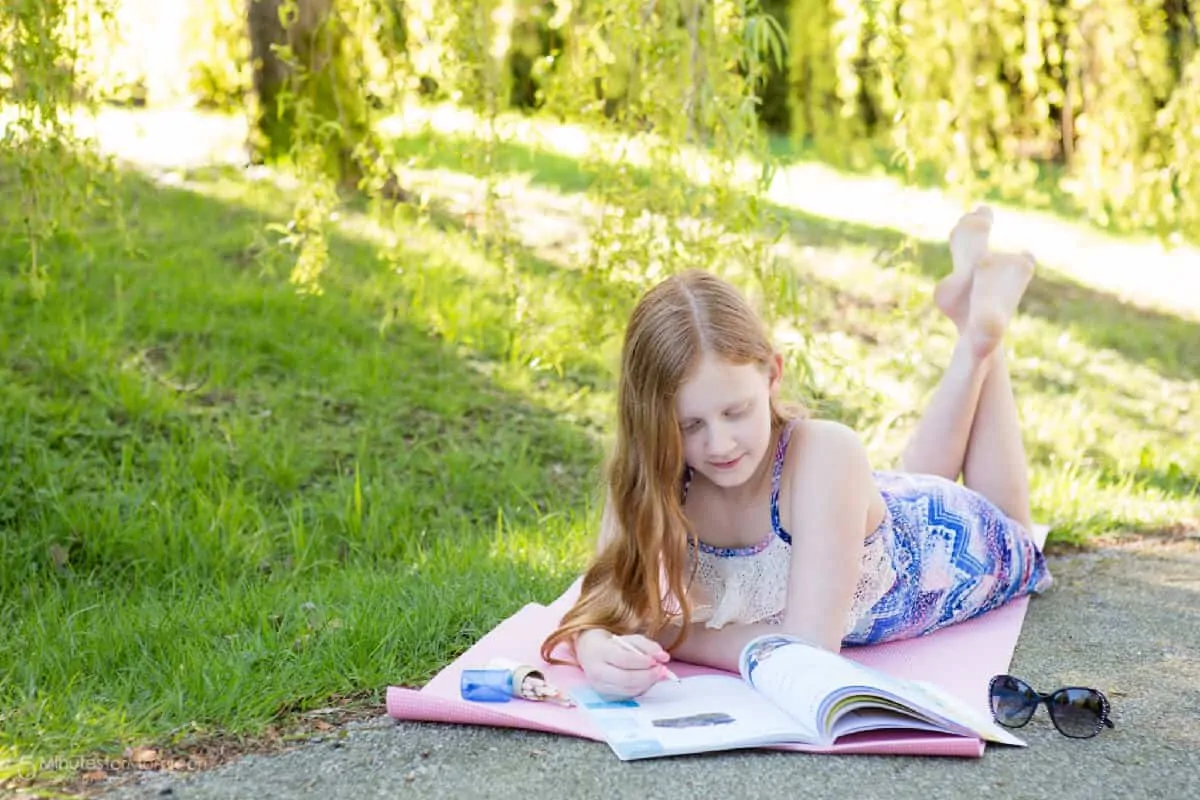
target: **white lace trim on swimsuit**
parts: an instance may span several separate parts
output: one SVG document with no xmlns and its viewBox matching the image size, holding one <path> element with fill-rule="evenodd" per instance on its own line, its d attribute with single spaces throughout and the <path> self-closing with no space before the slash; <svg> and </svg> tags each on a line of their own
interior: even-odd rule
<svg viewBox="0 0 1200 800">
<path fill-rule="evenodd" d="M 705 622 L 707 628 L 718 629 L 729 623 L 748 624 L 759 622 L 780 622 L 786 606 L 792 547 L 773 534 L 768 545 L 754 554 L 725 557 L 701 551 L 693 551 L 699 558 L 689 594 L 693 607 L 692 622 Z M 859 579 L 846 625 L 846 634 L 853 630 L 857 621 L 869 611 L 895 581 L 895 572 L 890 559 L 883 530 L 877 530 L 864 542 Z"/>
</svg>

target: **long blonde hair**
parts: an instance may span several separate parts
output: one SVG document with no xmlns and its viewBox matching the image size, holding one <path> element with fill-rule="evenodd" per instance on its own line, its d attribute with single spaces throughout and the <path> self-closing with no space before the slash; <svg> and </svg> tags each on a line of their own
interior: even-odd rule
<svg viewBox="0 0 1200 800">
<path fill-rule="evenodd" d="M 625 330 L 618 390 L 618 421 L 615 448 L 608 466 L 608 498 L 614 534 L 598 553 L 584 575 L 580 596 L 558 627 L 543 643 L 541 653 L 546 662 L 563 663 L 552 655 L 556 647 L 590 628 L 603 628 L 618 634 L 642 632 L 653 637 L 674 620 L 682 623 L 681 633 L 670 646 L 675 649 L 684 640 L 691 613 L 686 591 L 689 540 L 695 537 L 683 512 L 681 490 L 685 467 L 682 438 L 675 409 L 676 394 L 706 352 L 733 363 L 769 365 L 775 352 L 763 323 L 737 289 L 705 271 L 688 271 L 663 280 L 640 299 Z M 772 396 L 771 415 L 773 434 L 799 412 L 779 405 Z"/>
</svg>

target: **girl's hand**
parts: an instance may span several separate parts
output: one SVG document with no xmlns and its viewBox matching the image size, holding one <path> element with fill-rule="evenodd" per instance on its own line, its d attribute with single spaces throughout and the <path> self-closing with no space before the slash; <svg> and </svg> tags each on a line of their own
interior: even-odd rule
<svg viewBox="0 0 1200 800">
<path fill-rule="evenodd" d="M 628 699 L 640 695 L 670 674 L 664 665 L 671 657 L 656 641 L 637 634 L 618 637 L 602 629 L 590 629 L 578 635 L 575 645 L 576 656 L 593 690 L 606 700 Z"/>
</svg>

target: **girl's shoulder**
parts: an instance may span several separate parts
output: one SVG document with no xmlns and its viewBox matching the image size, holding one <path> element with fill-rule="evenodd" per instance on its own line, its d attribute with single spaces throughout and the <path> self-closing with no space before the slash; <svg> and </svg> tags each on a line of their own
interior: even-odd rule
<svg viewBox="0 0 1200 800">
<path fill-rule="evenodd" d="M 858 433 L 848 426 L 831 420 L 806 419 L 793 424 L 792 439 L 785 459 L 781 490 L 787 510 L 786 517 L 793 535 L 804 529 L 803 523 L 813 512 L 829 506 L 832 498 L 835 505 L 844 506 L 862 501 L 868 519 L 862 536 L 869 535 L 879 524 L 884 512 L 883 499 L 876 486 L 875 479 L 865 447 Z"/>
<path fill-rule="evenodd" d="M 813 418 L 801 418 L 793 421 L 784 464 L 784 476 L 795 478 L 797 474 L 802 474 L 805 480 L 830 481 L 841 480 L 842 470 L 828 468 L 833 465 L 848 464 L 859 465 L 866 457 L 865 447 L 857 431 L 844 424 L 833 420 Z"/>
<path fill-rule="evenodd" d="M 789 457 L 793 452 L 856 449 L 863 447 L 859 434 L 853 429 L 842 423 L 827 419 L 807 417 L 794 419 L 791 424 L 791 437 L 788 447 Z"/>
</svg>

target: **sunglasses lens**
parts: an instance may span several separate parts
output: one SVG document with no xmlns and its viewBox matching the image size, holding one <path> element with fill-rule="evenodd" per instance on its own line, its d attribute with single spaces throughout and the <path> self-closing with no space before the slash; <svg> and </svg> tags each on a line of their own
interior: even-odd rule
<svg viewBox="0 0 1200 800">
<path fill-rule="evenodd" d="M 1105 704 L 1100 694 L 1095 690 L 1082 688 L 1066 688 L 1056 692 L 1051 696 L 1049 707 L 1052 720 L 1061 733 L 1069 737 L 1086 738 L 1096 735 L 1103 724 Z"/>
<path fill-rule="evenodd" d="M 990 687 L 989 699 L 993 716 L 998 723 L 1010 727 L 1020 727 L 1027 723 L 1038 706 L 1038 696 L 1032 688 L 1019 679 L 1006 675 L 995 678 Z"/>
</svg>

